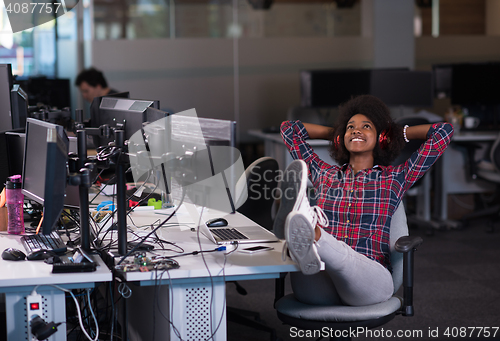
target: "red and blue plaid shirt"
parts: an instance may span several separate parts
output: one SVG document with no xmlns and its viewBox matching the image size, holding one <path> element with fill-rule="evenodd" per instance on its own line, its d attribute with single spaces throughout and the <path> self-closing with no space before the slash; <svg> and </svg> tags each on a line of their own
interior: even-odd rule
<svg viewBox="0 0 500 341">
<path fill-rule="evenodd" d="M 300 121 L 286 121 L 281 126 L 282 137 L 293 158 L 303 160 L 308 164 L 309 176 L 317 192 L 317 205 L 323 209 L 329 220 L 329 226 L 323 227 L 325 231 L 349 245 L 358 252 L 374 260 L 391 270 L 390 261 L 389 230 L 392 216 L 402 199 L 404 194 L 434 163 L 442 154 L 449 144 L 454 131 L 449 123 L 436 123 L 429 129 L 425 143 L 403 164 L 396 166 L 378 166 L 360 171 L 356 175 L 348 163 L 341 166 L 331 165 L 320 159 L 306 141 L 310 137 Z"/>
</svg>

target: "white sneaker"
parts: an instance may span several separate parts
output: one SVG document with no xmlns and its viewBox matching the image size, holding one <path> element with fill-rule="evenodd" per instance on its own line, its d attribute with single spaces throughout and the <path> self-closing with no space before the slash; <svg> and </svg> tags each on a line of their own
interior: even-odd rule
<svg viewBox="0 0 500 341">
<path fill-rule="evenodd" d="M 273 226 L 273 231 L 276 236 L 281 239 L 285 238 L 285 222 L 288 216 L 292 212 L 300 212 L 311 224 L 313 231 L 318 222 L 322 226 L 328 226 L 328 220 L 322 209 L 316 206 L 311 207 L 309 203 L 309 199 L 307 195 L 307 179 L 308 171 L 306 163 L 302 160 L 294 160 L 289 165 L 284 172 L 282 180 L 280 184 L 281 192 L 281 201 Z"/>
<path fill-rule="evenodd" d="M 286 219 L 285 228 L 285 237 L 288 249 L 293 260 L 298 263 L 302 273 L 305 275 L 313 275 L 321 270 L 321 261 L 316 249 L 314 228 L 310 224 L 310 220 L 301 213 L 297 212 L 291 212 Z"/>
</svg>

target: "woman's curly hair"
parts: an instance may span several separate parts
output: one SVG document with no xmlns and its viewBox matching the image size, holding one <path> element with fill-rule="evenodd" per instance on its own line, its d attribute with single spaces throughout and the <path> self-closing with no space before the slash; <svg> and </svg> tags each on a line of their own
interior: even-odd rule
<svg viewBox="0 0 500 341">
<path fill-rule="evenodd" d="M 351 99 L 340 106 L 340 113 L 331 135 L 330 153 L 331 157 L 341 165 L 349 162 L 350 155 L 344 144 L 344 138 L 349 120 L 356 114 L 360 114 L 364 115 L 374 123 L 378 137 L 382 131 L 388 131 L 388 144 L 386 148 L 382 149 L 378 140 L 373 152 L 374 158 L 374 165 L 388 166 L 394 161 L 401 151 L 404 145 L 404 141 L 402 127 L 391 119 L 389 108 L 379 99 L 371 95 L 361 95 Z"/>
</svg>

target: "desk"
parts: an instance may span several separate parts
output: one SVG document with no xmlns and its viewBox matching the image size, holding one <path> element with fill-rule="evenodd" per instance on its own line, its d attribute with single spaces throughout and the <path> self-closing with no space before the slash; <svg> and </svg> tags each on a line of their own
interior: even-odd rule
<svg viewBox="0 0 500 341">
<path fill-rule="evenodd" d="M 156 309 L 156 334 L 159 339 L 179 340 L 172 327 L 173 324 L 183 340 L 208 339 L 214 333 L 213 341 L 226 340 L 226 321 L 225 282 L 232 281 L 278 278 L 281 272 L 298 271 L 298 267 L 288 258 L 284 263 L 281 258 L 282 242 L 269 244 L 274 250 L 251 255 L 235 252 L 227 256 L 225 261 L 223 252 L 204 253 L 206 267 L 201 255 L 192 255 L 176 258 L 180 265 L 179 269 L 171 270 L 163 275 L 162 280 L 158 279 L 158 283 L 167 284 L 169 288 L 161 287 L 160 304 L 162 309 L 172 322 L 170 326 Z M 131 286 L 132 295 L 127 301 L 127 311 L 141 311 L 141 314 L 135 313 L 129 317 L 129 339 L 152 340 L 152 314 L 154 307 L 154 293 L 157 273 L 153 272 L 129 272 L 122 275 L 126 281 L 135 285 Z M 200 250 L 200 243 L 203 250 L 213 250 L 216 246 L 200 233 L 199 242 L 195 232 L 175 226 L 160 229 L 159 234 L 164 240 L 175 242 L 187 252 Z M 148 212 L 135 212 L 130 215 L 137 225 L 151 223 L 159 219 L 165 219 L 167 215 L 152 214 Z M 224 215 L 232 227 L 256 224 L 240 213 Z M 221 217 L 220 213 L 209 210 L 203 218 L 205 220 L 214 217 Z M 174 255 L 173 251 L 164 254 Z"/>
<path fill-rule="evenodd" d="M 260 138 L 264 141 L 265 155 L 272 157 L 277 160 L 280 167 L 280 169 L 285 169 L 288 164 L 292 162 L 292 158 L 279 133 L 264 133 L 260 130 L 249 130 L 247 134 Z M 329 152 L 330 140 L 311 139 L 306 142 L 314 149 L 314 151 L 322 160 L 334 166 L 336 163 L 330 156 Z"/>
<path fill-rule="evenodd" d="M 448 220 L 448 195 L 460 193 L 473 193 L 490 192 L 492 188 L 491 182 L 481 179 L 477 179 L 473 180 L 468 178 L 466 163 L 467 159 L 462 148 L 453 143 L 456 142 L 473 142 L 483 144 L 483 148 L 476 153 L 478 156 L 482 149 L 483 153 L 490 144 L 496 140 L 498 136 L 498 132 L 492 131 L 483 131 L 473 132 L 461 131 L 453 135 L 451 143 L 449 147 L 435 165 L 436 169 L 436 192 L 435 211 L 439 220 L 445 224 L 454 225 L 454 223 Z"/>
<path fill-rule="evenodd" d="M 0 292 L 5 294 L 6 317 L 7 331 L 7 340 L 25 340 L 27 331 L 26 310 L 26 295 L 30 294 L 34 287 L 39 286 L 36 291 L 45 298 L 44 314 L 43 318 L 48 322 L 66 322 L 66 312 L 65 293 L 49 285 L 57 285 L 67 289 L 93 288 L 96 282 L 107 282 L 112 280 L 112 274 L 100 258 L 94 255 L 94 261 L 98 262 L 99 266 L 95 272 L 79 273 L 51 274 L 52 266 L 41 261 L 7 261 L 0 258 Z M 25 251 L 20 241 L 20 236 L 1 234 L 0 239 L 0 252 L 9 247 L 16 248 Z M 49 340 L 66 341 L 66 324 L 62 324 L 57 332 L 51 336 Z"/>
</svg>

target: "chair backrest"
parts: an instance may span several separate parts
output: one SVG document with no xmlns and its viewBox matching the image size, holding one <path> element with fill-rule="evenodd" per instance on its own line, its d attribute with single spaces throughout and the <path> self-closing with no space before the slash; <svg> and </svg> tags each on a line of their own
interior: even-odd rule
<svg viewBox="0 0 500 341">
<path fill-rule="evenodd" d="M 499 135 L 494 143 L 491 148 L 490 155 L 491 162 L 495 165 L 496 169 L 496 170 L 500 172 L 500 133 Z"/>
<path fill-rule="evenodd" d="M 401 202 L 393 215 L 391 222 L 390 231 L 390 246 L 391 256 L 392 274 L 394 286 L 394 293 L 401 287 L 403 280 L 403 254 L 395 251 L 395 243 L 400 237 L 409 235 L 406 215 L 404 206 L 403 202 Z"/>
<path fill-rule="evenodd" d="M 248 197 L 244 203 L 236 210 L 243 214 L 268 230 L 272 230 L 273 225 L 273 221 L 271 213 L 275 195 L 275 190 L 278 185 L 279 167 L 278 163 L 274 158 L 268 157 L 262 157 L 255 161 L 245 169 L 245 174 L 248 191 Z"/>
</svg>

